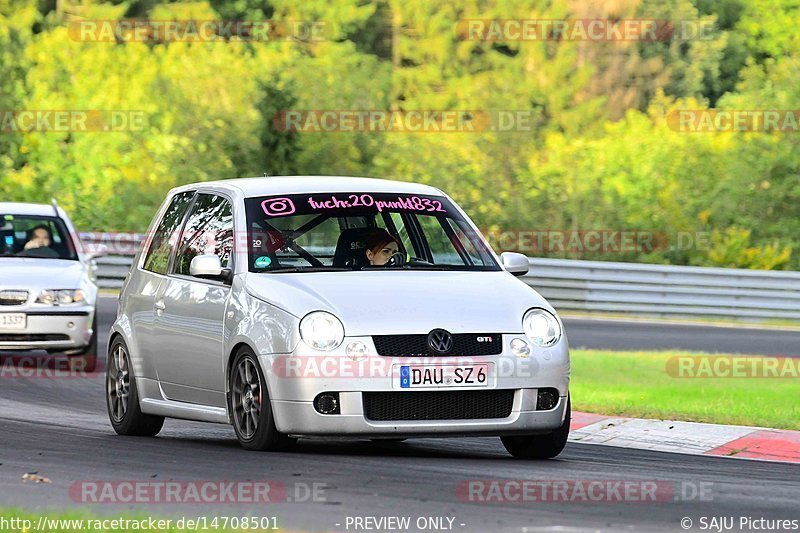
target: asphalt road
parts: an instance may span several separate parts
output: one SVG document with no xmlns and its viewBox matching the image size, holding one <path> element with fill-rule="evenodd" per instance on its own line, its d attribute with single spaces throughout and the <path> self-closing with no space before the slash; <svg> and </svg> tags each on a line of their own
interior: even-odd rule
<svg viewBox="0 0 800 533">
<path fill-rule="evenodd" d="M 580 318 L 566 318 L 564 323 L 571 348 L 583 347 L 588 348 L 630 350 L 663 350 L 667 349 L 699 351 L 714 353 L 724 353 L 787 356 L 796 357 L 800 356 L 800 330 L 760 329 L 755 326 L 738 327 L 732 326 L 712 326 L 700 324 L 643 322 L 632 320 L 611 320 Z"/>
<path fill-rule="evenodd" d="M 0 382 L 0 506 L 22 507 L 36 513 L 74 507 L 94 514 L 186 517 L 209 516 L 246 516 L 276 517 L 278 527 L 293 531 L 376 531 L 354 527 L 353 518 L 404 516 L 412 518 L 410 531 L 434 530 L 430 527 L 416 528 L 419 517 L 452 517 L 451 531 L 685 531 L 680 521 L 687 517 L 693 521 L 692 531 L 700 531 L 701 517 L 727 517 L 735 520 L 733 531 L 740 530 L 740 517 L 800 520 L 800 466 L 701 456 L 690 456 L 571 443 L 556 461 L 522 462 L 510 459 L 497 438 L 421 439 L 398 443 L 334 440 L 301 440 L 295 452 L 270 454 L 240 450 L 231 427 L 169 420 L 158 438 L 128 438 L 115 435 L 106 418 L 102 377 L 18 376 L 4 367 Z M 69 488 L 85 480 L 154 482 L 179 480 L 188 482 L 269 481 L 285 487 L 293 500 L 264 504 L 177 504 L 162 503 L 90 504 Z M 538 501 L 489 503 L 466 501 L 458 489 L 469 480 L 627 481 L 660 483 L 658 501 Z M 599 337 L 568 322 L 572 345 L 600 345 L 616 336 Z M 102 300 L 101 341 L 103 345 L 114 308 L 113 300 Z M 31 471 L 50 479 L 53 483 L 34 483 L 20 478 Z M 317 501 L 306 501 L 306 488 L 317 484 Z"/>
</svg>

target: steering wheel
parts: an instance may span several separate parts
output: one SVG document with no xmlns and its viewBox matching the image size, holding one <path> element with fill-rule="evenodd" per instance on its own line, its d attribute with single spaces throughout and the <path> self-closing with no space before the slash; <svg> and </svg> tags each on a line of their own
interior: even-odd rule
<svg viewBox="0 0 800 533">
<path fill-rule="evenodd" d="M 398 251 L 391 256 L 385 265 L 385 266 L 390 267 L 397 267 L 405 265 L 407 262 L 407 254 L 402 252 Z"/>
<path fill-rule="evenodd" d="M 34 248 L 24 249 L 16 254 L 14 254 L 18 257 L 45 258 L 60 258 L 60 254 L 55 250 L 49 247 L 44 246 Z"/>
</svg>

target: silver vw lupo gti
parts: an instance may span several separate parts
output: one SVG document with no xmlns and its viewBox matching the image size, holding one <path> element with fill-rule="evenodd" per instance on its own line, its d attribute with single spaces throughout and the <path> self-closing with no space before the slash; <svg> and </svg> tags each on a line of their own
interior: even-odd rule
<svg viewBox="0 0 800 533">
<path fill-rule="evenodd" d="M 240 179 L 190 185 L 172 189 L 151 225 L 145 245 L 137 257 L 121 291 L 119 311 L 108 342 L 107 405 L 112 427 L 121 435 L 157 435 L 167 417 L 231 424 L 243 448 L 254 450 L 287 450 L 299 437 L 334 436 L 400 440 L 410 437 L 496 435 L 517 458 L 547 458 L 559 455 L 567 440 L 570 419 L 568 346 L 562 323 L 550 304 L 516 276 L 528 273 L 528 258 L 511 252 L 496 256 L 469 218 L 444 192 L 429 186 L 375 179 L 319 176 Z"/>
</svg>

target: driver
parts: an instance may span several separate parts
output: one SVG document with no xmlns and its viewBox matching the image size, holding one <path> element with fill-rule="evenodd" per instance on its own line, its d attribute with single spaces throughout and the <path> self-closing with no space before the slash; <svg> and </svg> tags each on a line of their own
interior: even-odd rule
<svg viewBox="0 0 800 533">
<path fill-rule="evenodd" d="M 50 230 L 47 226 L 39 225 L 31 229 L 30 235 L 31 236 L 29 241 L 24 246 L 24 250 L 27 250 L 44 247 L 49 248 L 52 242 Z"/>
<path fill-rule="evenodd" d="M 386 230 L 382 228 L 376 228 L 366 235 L 364 239 L 366 257 L 370 265 L 379 266 L 385 265 L 394 254 L 398 253 L 399 249 L 399 241 Z"/>
</svg>

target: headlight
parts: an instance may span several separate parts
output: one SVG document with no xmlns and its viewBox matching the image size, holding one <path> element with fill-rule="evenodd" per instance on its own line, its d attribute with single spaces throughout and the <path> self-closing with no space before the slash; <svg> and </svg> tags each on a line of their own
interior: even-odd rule
<svg viewBox="0 0 800 533">
<path fill-rule="evenodd" d="M 327 351 L 337 348 L 342 342 L 344 338 L 344 327 L 338 318 L 330 313 L 322 311 L 315 311 L 305 316 L 300 323 L 300 335 L 304 342 L 316 350 Z"/>
<path fill-rule="evenodd" d="M 562 334 L 560 324 L 553 314 L 543 309 L 531 309 L 525 313 L 522 320 L 524 333 L 532 341 L 535 346 L 543 347 L 551 346 L 557 343 Z"/>
<path fill-rule="evenodd" d="M 36 301 L 38 303 L 48 305 L 65 305 L 78 304 L 85 301 L 85 296 L 82 290 L 56 289 L 46 289 L 41 292 Z"/>
</svg>

